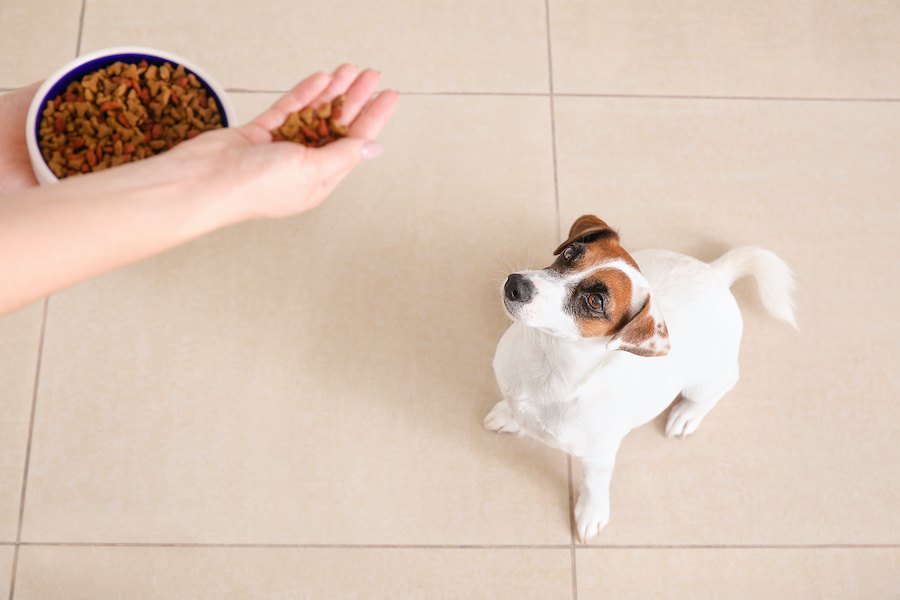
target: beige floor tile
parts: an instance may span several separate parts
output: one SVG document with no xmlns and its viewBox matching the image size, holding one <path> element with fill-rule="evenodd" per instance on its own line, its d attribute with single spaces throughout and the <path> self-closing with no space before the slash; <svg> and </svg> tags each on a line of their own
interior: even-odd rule
<svg viewBox="0 0 900 600">
<path fill-rule="evenodd" d="M 861 3 L 804 1 L 785 3 L 774 0 L 731 2 L 700 2 L 656 0 L 652 2 L 554 0 L 550 2 L 554 84 L 557 92 L 616 94 L 644 94 L 809 97 L 900 97 L 900 72 L 897 68 L 897 57 L 900 52 L 900 3 L 888 0 Z"/>
<path fill-rule="evenodd" d="M 14 545 L 4 545 L 0 547 L 0 592 L 4 597 L 8 596 L 11 575 L 11 571 L 14 552 Z"/>
<path fill-rule="evenodd" d="M 578 597 L 583 600 L 610 598 L 625 600 L 650 599 L 732 600 L 764 598 L 774 600 L 833 599 L 864 598 L 868 600 L 894 600 L 900 591 L 900 550 L 868 548 L 838 549 L 815 548 L 805 549 L 625 549 L 605 550 L 596 548 L 577 550 Z"/>
<path fill-rule="evenodd" d="M 44 78 L 75 57 L 82 0 L 3 0 L 0 10 L 0 87 L 10 88 L 19 87 Z"/>
<path fill-rule="evenodd" d="M 544 0 L 509 0 L 487 3 L 471 0 L 446 3 L 371 2 L 363 0 L 335 3 L 300 3 L 284 0 L 251 3 L 235 0 L 225 2 L 165 0 L 151 4 L 138 0 L 91 0 L 86 13 L 82 47 L 88 50 L 123 44 L 149 45 L 177 52 L 204 66 L 227 87 L 284 90 L 312 71 L 332 69 L 342 62 L 353 62 L 383 70 L 385 85 L 408 91 L 459 91 L 548 92 L 549 84 Z"/>
<path fill-rule="evenodd" d="M 324 207 L 300 219 L 245 225 L 57 295 L 50 301 L 23 536 L 31 541 L 291 542 L 312 543 L 569 543 L 565 458 L 534 443 L 487 434 L 479 420 L 498 397 L 490 368 L 494 345 L 506 324 L 497 297 L 507 262 L 527 263 L 534 239 L 549 246 L 555 236 L 549 109 L 547 98 L 458 98 L 406 97 L 385 136 L 386 154 L 377 163 L 364 165 Z M 239 111 L 247 118 L 272 99 L 253 95 L 238 97 Z M 494 134 L 477 138 L 458 122 L 491 122 Z"/>
<path fill-rule="evenodd" d="M 21 550 L 16 599 L 143 598 L 268 598 L 330 598 L 363 599 L 435 598 L 458 599 L 485 598 L 525 598 L 562 599 L 571 597 L 571 572 L 569 550 L 500 549 L 347 549 L 111 547 L 25 547 Z"/>
<path fill-rule="evenodd" d="M 711 260 L 732 246 L 757 244 L 777 252 L 793 266 L 798 278 L 799 333 L 763 314 L 753 283 L 740 281 L 734 289 L 745 315 L 741 382 L 708 417 L 693 440 L 664 440 L 661 420 L 634 433 L 623 445 L 613 483 L 612 523 L 599 539 L 602 544 L 775 543 L 897 543 L 900 538 L 900 440 L 898 433 L 900 382 L 896 375 L 900 324 L 890 316 L 900 297 L 897 230 L 900 220 L 895 168 L 900 164 L 900 107 L 888 104 L 858 103 L 571 99 L 556 101 L 560 199 L 564 227 L 582 213 L 595 212 L 619 229 L 626 248 L 664 247 Z"/>
<path fill-rule="evenodd" d="M 0 393 L 0 541 L 15 541 L 17 532 L 21 491 L 29 424 L 34 388 L 43 306 L 42 300 L 0 318 Z"/>
</svg>

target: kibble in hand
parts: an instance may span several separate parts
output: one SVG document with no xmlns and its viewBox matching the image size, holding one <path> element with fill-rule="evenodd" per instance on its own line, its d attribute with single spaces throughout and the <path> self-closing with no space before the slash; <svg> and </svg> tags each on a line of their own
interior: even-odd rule
<svg viewBox="0 0 900 600">
<path fill-rule="evenodd" d="M 340 95 L 329 103 L 325 103 L 317 109 L 307 107 L 290 114 L 280 127 L 272 131 L 273 141 L 290 141 L 310 147 L 320 147 L 348 135 L 348 127 L 339 123 L 343 110 L 345 95 Z"/>
</svg>

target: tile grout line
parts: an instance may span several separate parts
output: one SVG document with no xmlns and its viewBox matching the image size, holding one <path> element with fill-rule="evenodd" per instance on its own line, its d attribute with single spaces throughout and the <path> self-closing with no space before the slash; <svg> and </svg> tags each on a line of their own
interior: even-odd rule
<svg viewBox="0 0 900 600">
<path fill-rule="evenodd" d="M 36 410 L 36 406 L 40 376 L 49 301 L 49 296 L 43 302 L 42 315 L 38 349 L 36 363 L 28 430 L 20 496 L 20 501 L 17 530 L 11 570 L 9 593 L 9 599 L 12 600 L 14 596 L 17 566 L 23 526 L 25 501 L 27 486 Z"/>
<path fill-rule="evenodd" d="M 408 91 L 396 90 L 401 96 L 476 96 L 499 97 L 547 97 L 549 94 L 545 92 L 478 92 L 456 91 Z M 224 90 L 230 93 L 265 94 L 285 94 L 290 90 L 274 89 L 257 89 L 234 87 L 229 87 Z"/>
<path fill-rule="evenodd" d="M 15 584 L 23 524 L 25 499 L 27 491 L 27 484 L 30 462 L 38 390 L 49 302 L 49 296 L 44 299 L 43 306 L 41 327 L 32 398 L 31 409 L 22 482 L 16 539 L 13 556 L 9 592 L 9 600 L 13 600 L 15 592 Z M 75 59 L 80 55 L 87 0 L 81 0 L 81 4 L 78 22 L 78 29 L 75 52 Z"/>
<path fill-rule="evenodd" d="M 576 524 L 574 520 L 574 490 L 572 474 L 572 456 L 567 454 L 568 489 L 569 509 L 570 535 L 570 550 L 571 572 L 571 579 L 573 600 L 577 600 L 577 566 L 576 543 L 576 536 L 575 534 Z"/>
<path fill-rule="evenodd" d="M 701 550 L 708 549 L 731 550 L 825 550 L 842 549 L 851 550 L 874 549 L 900 549 L 900 544 L 867 544 L 840 543 L 836 544 L 661 544 L 657 545 L 647 544 L 618 544 L 614 545 L 594 544 L 583 545 L 582 550 Z"/>
<path fill-rule="evenodd" d="M 46 548 L 51 547 L 154 548 L 180 548 L 213 549 L 217 548 L 238 549 L 383 549 L 468 550 L 571 550 L 574 544 L 357 544 L 295 543 L 235 543 L 173 542 L 70 542 L 29 541 L 16 543 L 6 541 L 0 545 L 11 545 Z M 710 549 L 733 550 L 827 550 L 840 549 L 853 550 L 876 549 L 900 549 L 900 543 L 892 544 L 860 544 L 846 543 L 842 544 L 657 544 L 591 544 L 583 546 L 581 550 L 697 550 Z"/>
<path fill-rule="evenodd" d="M 83 32 L 84 20 L 86 9 L 87 0 L 82 0 L 80 13 L 79 18 L 79 27 L 76 45 L 76 50 L 75 55 L 76 59 L 80 54 L 81 52 L 82 36 Z"/>
<path fill-rule="evenodd" d="M 814 97 L 766 96 L 714 95 L 704 95 L 650 94 L 598 93 L 560 92 L 555 95 L 562 97 L 571 97 L 623 99 L 639 99 L 688 100 L 757 101 L 808 102 L 861 103 L 882 102 L 893 103 L 900 102 L 900 98 L 873 98 L 851 97 L 844 98 L 834 97 Z"/>
<path fill-rule="evenodd" d="M 552 48 L 549 0 L 545 0 L 546 35 L 547 41 L 548 77 L 549 100 L 551 121 L 551 143 L 553 167 L 554 189 L 554 194 L 556 213 L 556 225 L 557 239 L 561 239 L 561 230 L 560 225 L 561 221 L 559 195 L 556 140 L 555 121 L 555 108 L 552 52 Z"/>
<path fill-rule="evenodd" d="M 551 122 L 551 142 L 553 173 L 555 211 L 557 239 L 562 239 L 558 176 L 558 166 L 555 121 L 555 95 L 553 69 L 550 0 L 544 0 L 547 50 L 549 103 Z M 567 477 L 568 507 L 568 517 L 570 528 L 570 541 L 569 545 L 571 584 L 571 591 L 573 600 L 577 600 L 578 596 L 575 535 L 573 482 L 572 473 L 572 456 L 566 453 Z"/>
<path fill-rule="evenodd" d="M 50 542 L 31 541 L 19 543 L 20 546 L 33 547 L 62 547 L 66 548 L 89 547 L 116 548 L 141 548 L 234 549 L 405 549 L 428 550 L 568 550 L 571 544 L 522 544 L 518 545 L 490 544 L 363 544 L 267 543 L 195 543 L 185 542 L 181 543 L 125 542 Z"/>
<path fill-rule="evenodd" d="M 873 98 L 851 97 L 847 98 L 829 97 L 798 97 L 688 95 L 643 94 L 604 93 L 550 92 L 483 92 L 461 91 L 398 91 L 402 96 L 444 96 L 509 97 L 555 97 L 578 98 L 654 100 L 672 100 L 741 101 L 794 102 L 868 103 L 900 103 L 900 98 Z M 233 93 L 260 94 L 284 94 L 289 90 L 269 89 L 226 88 L 226 92 Z M 0 92 L 5 91 L 11 91 L 18 88 L 0 88 Z"/>
</svg>

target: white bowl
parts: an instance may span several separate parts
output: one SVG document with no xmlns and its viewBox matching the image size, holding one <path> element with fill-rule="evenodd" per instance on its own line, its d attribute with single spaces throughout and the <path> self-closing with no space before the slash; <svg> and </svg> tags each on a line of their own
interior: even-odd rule
<svg viewBox="0 0 900 600">
<path fill-rule="evenodd" d="M 48 77 L 37 91 L 31 102 L 26 120 L 26 142 L 34 174 L 40 184 L 56 183 L 58 179 L 46 163 L 40 151 L 38 140 L 38 130 L 43 110 L 49 100 L 64 92 L 70 83 L 80 79 L 85 75 L 120 60 L 127 63 L 134 63 L 144 60 L 151 64 L 160 65 L 167 61 L 175 65 L 183 65 L 185 69 L 194 74 L 206 89 L 208 94 L 218 103 L 223 128 L 235 124 L 235 114 L 225 91 L 207 72 L 187 59 L 166 51 L 146 47 L 126 46 L 99 50 L 78 58 L 64 66 Z"/>
</svg>

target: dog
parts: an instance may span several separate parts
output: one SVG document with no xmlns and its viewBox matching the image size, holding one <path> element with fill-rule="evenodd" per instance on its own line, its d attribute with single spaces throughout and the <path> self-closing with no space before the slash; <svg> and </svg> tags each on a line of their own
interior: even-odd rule
<svg viewBox="0 0 900 600">
<path fill-rule="evenodd" d="M 585 215 L 573 222 L 568 239 L 554 251 L 555 262 L 546 269 L 511 273 L 502 288 L 502 304 L 513 322 L 497 344 L 493 367 L 502 398 L 483 420 L 488 431 L 529 435 L 582 461 L 583 480 L 574 512 L 576 532 L 582 542 L 590 541 L 607 525 L 610 515 L 609 489 L 616 455 L 622 441 L 631 430 L 654 419 L 681 395 L 669 414 L 665 430 L 667 437 L 682 437 L 694 433 L 710 410 L 739 381 L 738 353 L 743 329 L 742 315 L 729 287 L 740 277 L 755 276 L 763 304 L 772 315 L 796 328 L 793 303 L 793 275 L 787 264 L 770 251 L 752 247 L 735 248 L 709 264 L 672 251 L 650 250 L 629 254 L 620 244 L 619 234 L 597 216 Z"/>
</svg>

